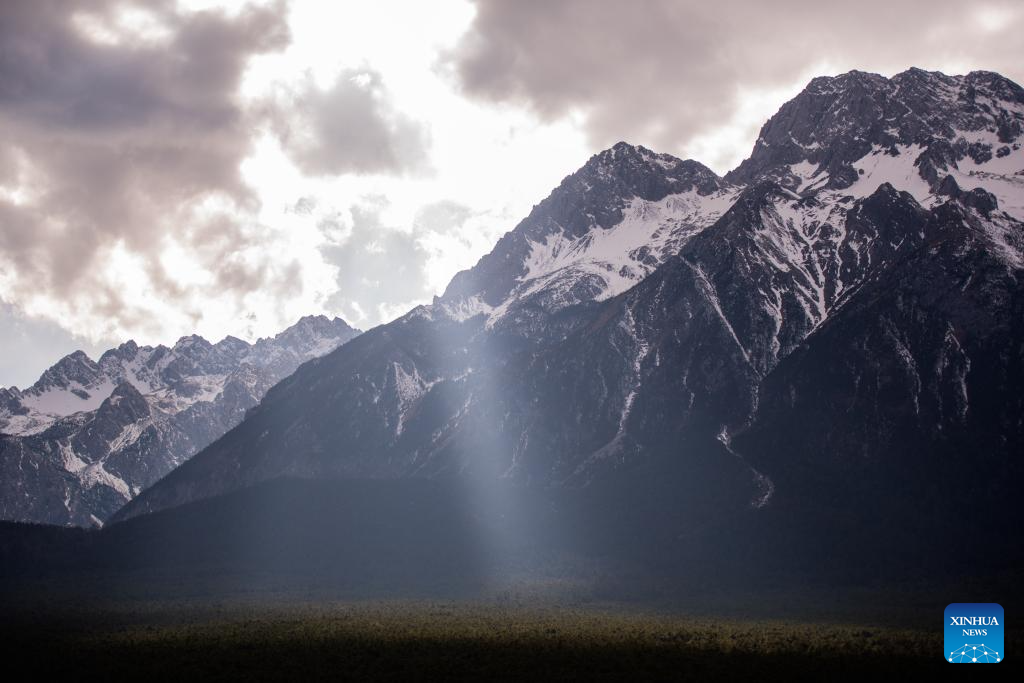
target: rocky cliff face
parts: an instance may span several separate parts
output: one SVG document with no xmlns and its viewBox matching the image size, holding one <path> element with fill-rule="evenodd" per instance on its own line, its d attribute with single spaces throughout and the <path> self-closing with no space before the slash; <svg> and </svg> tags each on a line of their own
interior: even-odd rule
<svg viewBox="0 0 1024 683">
<path fill-rule="evenodd" d="M 230 336 L 215 345 L 198 336 L 183 337 L 172 347 L 140 347 L 131 341 L 104 353 L 96 363 L 80 351 L 69 355 L 43 373 L 38 382 L 23 391 L 16 388 L 3 389 L 0 407 L 0 467 L 4 484 L 0 492 L 0 517 L 10 520 L 82 525 L 99 524 L 136 494 L 236 425 L 274 383 L 294 371 L 302 362 L 323 354 L 358 334 L 343 321 L 321 317 L 306 317 L 274 338 L 261 339 L 253 345 Z"/>
<path fill-rule="evenodd" d="M 908 224 L 911 233 L 891 266 L 863 284 L 857 295 L 777 365 L 760 386 L 760 408 L 749 428 L 737 436 L 734 445 L 762 470 L 770 471 L 779 491 L 779 504 L 827 510 L 840 514 L 871 500 L 876 515 L 898 519 L 911 511 L 936 534 L 944 533 L 952 512 L 969 500 L 967 516 L 980 520 L 993 503 L 1008 504 L 1024 473 L 1019 455 L 1024 447 L 1024 401 L 1018 388 L 1024 385 L 1024 275 L 1018 261 L 1008 258 L 1003 245 L 992 240 L 992 217 L 959 201 L 947 201 Z"/>
<path fill-rule="evenodd" d="M 879 509 L 899 509 L 901 485 L 928 492 L 929 506 L 957 487 L 947 468 L 971 456 L 972 444 L 985 444 L 985 470 L 971 481 L 1004 505 L 1019 481 L 1021 337 L 1021 279 L 1024 266 L 1024 99 L 1020 87 L 993 73 L 953 77 L 912 70 L 890 79 L 858 72 L 815 80 L 766 124 L 750 158 L 723 179 L 698 164 L 622 144 L 597 155 L 564 182 L 472 269 L 456 276 L 443 296 L 311 363 L 275 387 L 239 426 L 126 506 L 120 519 L 231 491 L 278 476 L 495 478 L 544 487 L 620 488 L 631 505 L 671 512 L 672 524 L 702 525 L 740 510 L 853 500 L 854 494 L 876 496 Z"/>
</svg>

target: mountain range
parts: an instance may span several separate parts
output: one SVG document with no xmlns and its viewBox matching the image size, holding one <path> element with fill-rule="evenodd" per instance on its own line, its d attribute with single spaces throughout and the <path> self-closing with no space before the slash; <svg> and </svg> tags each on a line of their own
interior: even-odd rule
<svg viewBox="0 0 1024 683">
<path fill-rule="evenodd" d="M 997 539 L 1024 521 L 1014 499 L 1021 484 L 1024 442 L 1024 88 L 993 72 L 957 76 L 912 69 L 888 78 L 858 71 L 815 79 L 764 124 L 749 158 L 723 177 L 695 162 L 622 142 L 597 154 L 567 178 L 471 268 L 456 275 L 440 297 L 286 372 L 234 426 L 191 458 L 180 457 L 124 496 L 103 539 L 138 538 L 147 529 L 192 540 L 219 515 L 221 535 L 201 547 L 221 548 L 236 528 L 263 520 L 281 532 L 257 534 L 261 548 L 295 540 L 280 530 L 283 500 L 303 500 L 301 481 L 318 480 L 307 495 L 323 504 L 297 527 L 332 529 L 324 518 L 345 507 L 346 528 L 361 539 L 359 519 L 373 519 L 381 534 L 414 523 L 417 548 L 429 548 L 432 533 L 454 548 L 453 529 L 476 528 L 485 545 L 521 549 L 536 541 L 555 548 L 569 537 L 602 554 L 613 546 L 688 561 L 712 550 L 752 567 L 767 567 L 766 558 L 875 567 L 866 557 L 908 557 L 908 566 L 944 567 L 954 539 L 958 559 L 1000 556 Z M 60 454 L 62 424 L 85 435 L 83 417 L 68 416 L 33 434 L 42 404 L 18 398 L 25 412 L 5 418 L 25 433 L 4 438 L 3 463 L 31 450 L 65 479 L 83 480 Z M 90 414 L 137 407 L 130 382 L 111 389 Z M 21 489 L 4 487 L 8 501 L 32 497 L 34 479 L 21 474 Z M 345 543 L 331 562 L 354 555 Z M 83 381 L 67 385 L 95 398 Z M 421 521 L 447 519 L 443 530 Z"/>
<path fill-rule="evenodd" d="M 0 387 L 0 519 L 54 524 L 99 525 L 126 502 L 237 424 L 271 386 L 294 371 L 304 361 L 327 353 L 359 333 L 340 319 L 309 315 L 274 337 L 261 339 L 252 344 L 230 336 L 215 344 L 195 335 L 183 337 L 172 346 L 138 346 L 133 340 L 105 352 L 96 362 L 80 351 L 70 354 L 45 371 L 36 383 L 25 389 Z"/>
<path fill-rule="evenodd" d="M 992 517 L 1011 525 L 1024 443 L 1024 151 L 1024 89 L 998 74 L 980 71 L 957 77 L 912 68 L 891 78 L 859 72 L 814 79 L 763 126 L 750 157 L 722 178 L 701 164 L 621 142 L 595 156 L 563 182 L 471 269 L 458 273 L 440 297 L 312 362 L 277 384 L 237 427 L 128 503 L 113 519 L 122 521 L 283 478 L 460 480 L 487 506 L 515 513 L 523 489 L 585 492 L 597 517 L 673 541 L 757 512 L 819 526 L 823 519 L 886 548 L 927 542 L 934 551 L 955 532 Z M 495 495 L 487 483 L 499 482 L 511 493 Z M 950 499 L 967 497 L 972 506 L 949 505 Z"/>
</svg>

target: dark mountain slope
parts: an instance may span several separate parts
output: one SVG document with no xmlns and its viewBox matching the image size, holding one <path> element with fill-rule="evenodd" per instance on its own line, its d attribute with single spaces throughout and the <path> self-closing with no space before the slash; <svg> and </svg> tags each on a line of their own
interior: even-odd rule
<svg viewBox="0 0 1024 683">
<path fill-rule="evenodd" d="M 779 490 L 778 503 L 820 513 L 857 518 L 868 500 L 873 516 L 913 520 L 913 527 L 945 539 L 958 530 L 985 525 L 987 533 L 1014 527 L 1020 517 L 1013 502 L 1024 472 L 1024 397 L 1024 292 L 1020 270 L 1010 269 L 992 251 L 979 224 L 982 216 L 956 202 L 936 208 L 923 227 L 924 239 L 878 279 L 867 284 L 848 304 L 770 374 L 761 387 L 759 415 L 750 428 L 737 435 L 733 447 L 771 474 Z"/>
</svg>

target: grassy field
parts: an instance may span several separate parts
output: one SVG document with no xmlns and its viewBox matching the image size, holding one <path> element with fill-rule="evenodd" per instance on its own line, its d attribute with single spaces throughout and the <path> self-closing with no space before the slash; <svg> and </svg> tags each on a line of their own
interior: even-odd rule
<svg viewBox="0 0 1024 683">
<path fill-rule="evenodd" d="M 384 595 L 291 575 L 238 575 L 212 570 L 205 572 L 118 572 L 0 581 L 0 644 L 40 680 L 353 680 L 738 680 L 852 680 L 936 671 L 942 666 L 942 609 L 952 600 L 1002 603 L 1009 616 L 1021 602 L 1019 573 L 931 585 L 914 582 L 857 587 L 815 583 L 739 584 L 688 583 L 669 590 L 636 577 L 634 598 L 620 587 L 608 592 L 604 583 L 535 576 L 514 578 L 473 595 L 424 597 L 392 591 Z M 1024 644 L 1014 630 L 1007 631 L 1007 652 L 1020 652 Z"/>
<path fill-rule="evenodd" d="M 420 680 L 433 678 L 475 680 L 552 679 L 569 680 L 678 679 L 682 677 L 779 680 L 800 676 L 831 680 L 869 675 L 921 672 L 942 667 L 940 629 L 918 630 L 873 625 L 681 616 L 613 605 L 564 606 L 520 603 L 501 598 L 486 602 L 418 601 L 385 602 L 253 601 L 237 598 L 223 602 L 126 602 L 122 604 L 34 607 L 26 603 L 5 618 L 0 634 L 8 648 L 42 677 L 149 680 L 218 679 L 320 680 Z"/>
</svg>

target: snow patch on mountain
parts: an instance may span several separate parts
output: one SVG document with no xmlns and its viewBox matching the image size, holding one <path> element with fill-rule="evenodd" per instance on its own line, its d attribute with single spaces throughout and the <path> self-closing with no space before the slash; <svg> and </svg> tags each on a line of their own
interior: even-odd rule
<svg viewBox="0 0 1024 683">
<path fill-rule="evenodd" d="M 85 490 L 100 486 L 104 486 L 112 489 L 122 496 L 126 501 L 131 499 L 133 492 L 129 486 L 122 478 L 115 475 L 106 470 L 104 466 L 105 462 L 101 461 L 89 465 L 79 473 L 79 478 Z"/>
<path fill-rule="evenodd" d="M 957 162 L 956 167 L 948 170 L 959 186 L 966 190 L 982 188 L 995 196 L 999 204 L 999 209 L 1020 221 L 1024 221 L 1024 149 L 1015 149 L 1004 145 L 999 148 L 1005 150 L 1004 156 L 995 156 L 980 163 L 969 156 Z M 986 132 L 985 139 L 991 142 L 992 133 Z"/>
<path fill-rule="evenodd" d="M 489 315 L 495 308 L 484 302 L 478 294 L 473 296 L 443 303 L 438 305 L 444 316 L 455 321 L 462 322 L 473 318 L 479 315 Z M 422 307 L 413 312 L 418 312 L 430 318 L 428 307 Z"/>
<path fill-rule="evenodd" d="M 740 351 L 745 361 L 750 364 L 750 356 L 736 332 L 731 322 L 723 310 L 719 297 L 714 285 L 708 277 L 701 266 L 685 261 L 696 277 L 696 281 L 703 293 L 705 298 Z"/>
<path fill-rule="evenodd" d="M 121 431 L 114 439 L 109 442 L 109 452 L 116 452 L 121 450 L 136 443 L 145 431 L 153 424 L 152 419 L 148 418 L 143 420 L 125 425 Z"/>
<path fill-rule="evenodd" d="M 920 170 L 916 163 L 924 149 L 921 145 L 896 145 L 896 154 L 879 145 L 874 145 L 871 152 L 852 164 L 860 176 L 857 182 L 844 192 L 857 198 L 869 197 L 883 184 L 888 183 L 898 190 L 908 192 L 923 206 L 932 206 L 936 199 L 929 184 L 920 174 Z"/>
<path fill-rule="evenodd" d="M 489 307 L 478 298 L 463 301 L 449 310 L 452 317 L 483 313 L 489 316 L 488 325 L 492 325 L 503 318 L 510 308 L 519 302 L 542 296 L 550 311 L 587 301 L 604 301 L 630 289 L 673 255 L 692 237 L 716 221 L 735 201 L 740 188 L 729 188 L 704 195 L 695 190 L 669 195 L 657 202 L 633 197 L 623 210 L 623 220 L 607 229 L 596 226 L 580 237 L 570 238 L 563 232 L 556 232 L 531 243 L 524 273 L 506 300 L 497 306 Z"/>
<path fill-rule="evenodd" d="M 434 380 L 428 381 L 421 377 L 417 368 L 413 365 L 411 372 L 407 371 L 402 364 L 395 362 L 392 365 L 392 379 L 395 389 L 397 420 L 395 424 L 395 433 L 398 437 L 403 431 L 408 414 L 418 401 L 438 382 Z"/>
<path fill-rule="evenodd" d="M 1002 157 L 994 155 L 980 162 L 970 156 L 966 156 L 953 164 L 940 168 L 940 175 L 951 175 L 959 186 L 966 190 L 981 188 L 993 194 L 998 200 L 1000 209 L 1018 220 L 1024 220 L 1024 150 L 1000 144 L 994 131 L 959 131 L 958 140 L 964 140 L 963 144 L 978 144 L 1004 150 Z M 932 186 L 921 174 L 920 159 L 926 148 L 916 145 L 896 145 L 896 155 L 891 149 L 875 144 L 871 152 L 853 163 L 859 174 L 858 180 L 843 192 L 856 198 L 867 197 L 885 183 L 889 183 L 898 190 L 910 193 L 922 206 L 930 208 L 941 200 Z M 793 165 L 794 174 L 802 178 L 801 188 L 811 189 L 821 181 L 812 182 L 814 175 L 808 169 L 809 163 Z"/>
<path fill-rule="evenodd" d="M 3 429 L 10 433 L 32 434 L 43 430 L 59 418 L 81 412 L 96 410 L 112 392 L 116 385 L 110 378 L 93 384 L 84 385 L 76 381 L 71 381 L 64 387 L 48 387 L 44 389 L 28 390 L 21 395 L 21 405 L 29 411 L 24 415 L 18 415 L 13 429 Z"/>
<path fill-rule="evenodd" d="M 1018 221 L 998 216 L 994 216 L 980 223 L 988 242 L 992 245 L 994 251 L 1007 265 L 1016 270 L 1024 270 L 1024 226 Z"/>
<path fill-rule="evenodd" d="M 796 288 L 797 299 L 807 316 L 815 325 L 823 321 L 827 314 L 828 304 L 825 290 L 827 277 L 818 256 L 824 219 L 835 209 L 835 205 L 830 206 L 818 203 L 803 203 L 794 197 L 781 197 L 762 212 L 762 222 L 768 229 L 757 232 L 755 238 L 762 251 L 776 269 L 793 275 L 792 281 Z M 845 216 L 839 216 L 838 221 L 845 221 Z"/>
<path fill-rule="evenodd" d="M 63 466 L 66 471 L 72 474 L 77 474 L 86 468 L 88 464 L 80 458 L 76 454 L 67 440 L 62 440 L 57 443 L 61 457 Z"/>
<path fill-rule="evenodd" d="M 521 294 L 528 294 L 533 287 L 540 286 L 551 276 L 566 268 L 592 272 L 605 279 L 605 286 L 595 299 L 603 300 L 626 291 L 653 270 L 653 264 L 663 262 L 667 252 L 675 253 L 684 241 L 715 220 L 732 205 L 737 193 L 734 189 L 703 196 L 693 191 L 668 196 L 657 202 L 633 198 L 623 212 L 624 220 L 609 229 L 594 229 L 580 238 L 569 240 L 561 234 L 552 235 L 542 242 L 533 242 L 530 256 L 526 263 L 527 272 L 520 280 L 529 287 Z M 650 253 L 638 254 L 640 249 L 647 249 Z"/>
<path fill-rule="evenodd" d="M 818 164 L 806 160 L 789 166 L 789 172 L 800 180 L 796 190 L 798 194 L 813 190 L 826 183 L 830 178 L 829 174 Z"/>
</svg>

